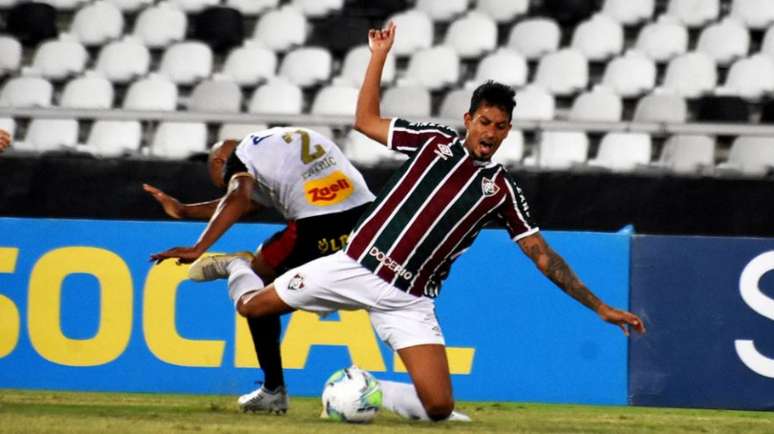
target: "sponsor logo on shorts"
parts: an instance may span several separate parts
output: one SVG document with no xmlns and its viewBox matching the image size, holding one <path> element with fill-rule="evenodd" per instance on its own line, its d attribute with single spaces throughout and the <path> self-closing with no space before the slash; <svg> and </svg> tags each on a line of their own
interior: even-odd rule
<svg viewBox="0 0 774 434">
<path fill-rule="evenodd" d="M 400 277 L 406 280 L 410 281 L 413 277 L 413 273 L 407 270 L 398 262 L 394 260 L 388 256 L 386 254 L 376 247 L 372 247 L 369 252 L 369 255 L 374 257 L 384 266 L 390 270 L 394 272 Z"/>
<path fill-rule="evenodd" d="M 339 171 L 335 171 L 324 178 L 308 181 L 304 184 L 305 196 L 308 203 L 317 206 L 327 206 L 337 204 L 347 199 L 354 192 L 354 188 L 350 179 L 343 173 Z"/>
<path fill-rule="evenodd" d="M 288 285 L 288 289 L 291 290 L 299 290 L 303 288 L 304 286 L 304 280 L 303 276 L 297 273 L 289 282 Z"/>
<path fill-rule="evenodd" d="M 494 195 L 499 191 L 499 187 L 493 181 L 485 177 L 482 180 L 482 192 L 484 196 L 488 197 Z"/>
</svg>

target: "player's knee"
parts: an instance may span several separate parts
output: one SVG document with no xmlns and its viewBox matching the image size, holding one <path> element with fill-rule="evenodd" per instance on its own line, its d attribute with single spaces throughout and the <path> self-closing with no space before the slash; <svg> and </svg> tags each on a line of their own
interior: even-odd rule
<svg viewBox="0 0 774 434">
<path fill-rule="evenodd" d="M 428 403 L 424 406 L 429 418 L 434 421 L 439 421 L 447 419 L 451 414 L 454 408 L 454 404 L 453 400 L 444 400 L 442 401 Z"/>
<path fill-rule="evenodd" d="M 237 301 L 236 308 L 237 312 L 241 315 L 245 317 L 258 317 L 263 316 L 259 308 L 261 307 L 252 302 L 251 304 L 249 300 L 246 301 L 244 295 Z"/>
</svg>

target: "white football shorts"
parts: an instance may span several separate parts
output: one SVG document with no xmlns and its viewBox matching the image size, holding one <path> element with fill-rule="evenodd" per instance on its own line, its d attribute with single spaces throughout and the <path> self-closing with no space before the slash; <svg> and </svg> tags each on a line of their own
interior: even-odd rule
<svg viewBox="0 0 774 434">
<path fill-rule="evenodd" d="M 413 296 L 389 284 L 348 256 L 342 250 L 334 254 L 317 259 L 292 269 L 275 279 L 274 283 L 278 296 L 286 303 L 293 308 L 324 315 L 337 310 L 353 310 L 364 309 L 369 312 L 369 317 L 373 326 L 380 338 L 394 350 L 425 344 L 445 344 L 442 332 L 436 317 L 434 301 L 430 298 Z"/>
</svg>

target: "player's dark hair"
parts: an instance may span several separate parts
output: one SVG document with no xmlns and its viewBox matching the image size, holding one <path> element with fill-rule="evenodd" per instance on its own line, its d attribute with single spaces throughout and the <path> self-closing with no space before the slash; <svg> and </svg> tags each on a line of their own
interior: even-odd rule
<svg viewBox="0 0 774 434">
<path fill-rule="evenodd" d="M 509 120 L 511 119 L 513 110 L 516 104 L 515 97 L 515 91 L 507 85 L 490 80 L 488 80 L 476 88 L 473 93 L 471 98 L 469 112 L 471 115 L 483 104 L 490 105 L 502 109 L 508 116 Z"/>
</svg>

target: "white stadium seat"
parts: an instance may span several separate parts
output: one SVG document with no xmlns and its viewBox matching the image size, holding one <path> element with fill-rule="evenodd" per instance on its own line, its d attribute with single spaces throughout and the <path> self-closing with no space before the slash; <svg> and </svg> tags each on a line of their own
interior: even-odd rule
<svg viewBox="0 0 774 434">
<path fill-rule="evenodd" d="M 592 91 L 588 91 L 581 94 L 574 100 L 569 115 L 569 120 L 586 121 L 615 122 L 621 121 L 623 110 L 623 103 L 620 97 L 612 89 L 599 85 L 594 87 Z"/>
<path fill-rule="evenodd" d="M 349 50 L 346 55 L 339 75 L 333 79 L 336 84 L 353 86 L 359 88 L 362 83 L 371 54 L 368 45 L 359 45 Z M 388 56 L 383 69 L 381 80 L 382 84 L 389 84 L 395 79 L 396 71 L 396 64 L 395 57 L 391 52 Z"/>
<path fill-rule="evenodd" d="M 558 24 L 549 18 L 535 17 L 537 18 L 530 18 L 520 21 L 513 26 L 509 35 L 507 46 L 521 53 L 526 59 L 531 60 L 538 59 L 549 53 L 554 52 L 558 50 L 561 36 L 561 31 Z"/>
<path fill-rule="evenodd" d="M 133 34 L 149 48 L 164 48 L 175 42 L 181 41 L 185 38 L 187 26 L 187 17 L 185 13 L 176 6 L 167 2 L 162 2 L 141 11 L 135 22 Z"/>
<path fill-rule="evenodd" d="M 732 65 L 728 73 L 724 87 L 729 90 L 731 94 L 740 96 L 746 99 L 755 101 L 774 93 L 774 59 L 765 54 L 759 53 L 747 58 L 740 59 Z"/>
<path fill-rule="evenodd" d="M 408 56 L 419 50 L 430 48 L 433 43 L 433 24 L 430 18 L 425 12 L 415 9 L 411 9 L 406 11 L 400 12 L 392 16 L 387 20 L 394 22 L 398 29 L 391 51 L 397 56 Z"/>
<path fill-rule="evenodd" d="M 487 55 L 478 63 L 474 79 L 465 84 L 468 87 L 475 87 L 488 80 L 493 80 L 507 85 L 513 87 L 520 87 L 526 84 L 528 75 L 528 66 L 526 60 L 521 54 L 514 50 L 509 48 L 501 48 L 493 53 Z"/>
<path fill-rule="evenodd" d="M 717 73 L 715 64 L 712 58 L 707 54 L 700 52 L 690 52 L 679 56 L 671 60 L 667 67 L 663 84 L 663 88 L 670 90 L 688 98 L 695 98 L 703 95 L 714 89 L 717 83 Z"/>
<path fill-rule="evenodd" d="M 683 174 L 700 173 L 714 168 L 715 160 L 715 142 L 712 137 L 705 135 L 695 135 L 680 134 L 671 136 L 665 141 L 657 163 L 657 166 L 666 168 L 676 173 Z"/>
<path fill-rule="evenodd" d="M 150 53 L 147 47 L 140 42 L 137 38 L 128 35 L 121 40 L 112 42 L 102 47 L 99 53 L 96 63 L 96 70 L 100 72 L 109 80 L 115 83 L 123 84 L 144 75 L 149 71 L 150 65 Z"/>
<path fill-rule="evenodd" d="M 237 83 L 225 76 L 218 75 L 212 79 L 205 80 L 198 83 L 193 89 L 190 98 L 189 109 L 193 111 L 206 112 L 224 112 L 237 113 L 241 110 L 242 97 L 242 93 Z"/>
<path fill-rule="evenodd" d="M 65 87 L 61 97 L 60 106 L 69 108 L 80 109 L 102 109 L 107 110 L 113 108 L 114 90 L 110 81 L 100 74 L 92 72 L 88 72 L 84 76 L 71 80 Z"/>
<path fill-rule="evenodd" d="M 71 11 L 75 9 L 81 5 L 87 2 L 87 0 L 46 0 L 46 2 L 52 6 L 57 10 L 64 11 Z"/>
<path fill-rule="evenodd" d="M 177 86 L 164 76 L 157 74 L 151 74 L 150 76 L 136 81 L 131 84 L 124 99 L 123 108 L 130 110 L 153 110 L 172 111 L 176 110 L 178 94 Z"/>
<path fill-rule="evenodd" d="M 313 18 L 321 18 L 341 10 L 344 5 L 344 0 L 292 0 L 291 4 L 302 12 L 306 17 Z"/>
<path fill-rule="evenodd" d="M 355 114 L 359 89 L 352 86 L 333 85 L 326 86 L 319 90 L 312 104 L 311 113 L 315 115 L 329 115 L 353 117 Z"/>
<path fill-rule="evenodd" d="M 5 107 L 27 108 L 32 107 L 47 107 L 51 106 L 53 95 L 53 84 L 44 78 L 33 76 L 23 76 L 19 77 L 13 77 L 6 81 L 0 93 L 0 106 Z"/>
<path fill-rule="evenodd" d="M 460 72 L 459 58 L 454 50 L 447 46 L 437 46 L 427 49 L 418 51 L 411 56 L 406 72 L 402 80 L 399 80 L 399 85 L 404 84 L 410 86 L 414 85 L 426 87 L 431 90 L 438 90 L 454 84 L 459 80 Z"/>
<path fill-rule="evenodd" d="M 657 91 L 639 99 L 636 106 L 633 118 L 635 121 L 646 122 L 654 122 L 683 123 L 687 121 L 688 115 L 688 107 L 685 98 L 675 93 Z"/>
<path fill-rule="evenodd" d="M 333 61 L 331 53 L 327 49 L 320 47 L 299 47 L 287 53 L 280 64 L 278 75 L 303 88 L 314 86 L 329 79 L 331 74 Z"/>
<path fill-rule="evenodd" d="M 111 158 L 127 155 L 134 155 L 139 154 L 142 135 L 142 129 L 139 121 L 120 121 L 98 120 L 93 125 L 90 131 L 84 149 L 90 153 L 97 156 Z"/>
<path fill-rule="evenodd" d="M 468 7 L 469 0 L 417 0 L 415 5 L 416 9 L 420 10 L 426 13 L 433 21 L 446 22 L 451 20 L 465 11 Z"/>
<path fill-rule="evenodd" d="M 493 161 L 508 166 L 513 166 L 521 164 L 524 154 L 524 140 L 523 133 L 519 130 L 513 129 L 503 141 L 497 151 L 492 158 Z"/>
<path fill-rule="evenodd" d="M 640 166 L 649 165 L 652 149 L 651 135 L 644 133 L 628 133 L 612 132 L 604 135 L 600 143 L 598 153 L 596 158 L 588 161 L 589 165 L 603 167 L 615 171 L 626 172 L 634 170 Z"/>
<path fill-rule="evenodd" d="M 758 30 L 765 29 L 774 23 L 774 2 L 767 0 L 732 0 L 730 15 L 738 19 L 747 27 L 751 29 Z"/>
<path fill-rule="evenodd" d="M 383 145 L 369 138 L 356 130 L 352 129 L 347 135 L 344 141 L 343 149 L 349 160 L 357 166 L 369 168 L 374 167 L 382 167 L 386 164 L 398 165 L 401 162 L 406 160 L 407 156 L 399 152 L 393 151 L 388 149 Z"/>
<path fill-rule="evenodd" d="M 718 18 L 720 13 L 720 0 L 669 0 L 669 2 L 666 13 L 675 17 L 689 28 L 695 28 L 704 26 L 705 24 Z"/>
<path fill-rule="evenodd" d="M 603 75 L 602 84 L 611 88 L 617 93 L 625 98 L 638 96 L 653 89 L 655 86 L 657 71 L 655 63 L 652 59 L 637 51 L 630 51 L 621 56 L 615 58 L 608 62 Z"/>
<path fill-rule="evenodd" d="M 74 35 L 80 42 L 87 46 L 93 46 L 102 45 L 111 40 L 117 39 L 123 34 L 124 28 L 124 18 L 121 9 L 115 4 L 106 0 L 99 0 L 85 6 L 77 11 L 70 26 L 70 33 Z"/>
<path fill-rule="evenodd" d="M 203 154 L 207 152 L 207 128 L 205 124 L 193 122 L 188 123 L 184 122 L 161 122 L 155 132 L 152 141 L 150 151 L 152 156 L 169 159 L 184 159 L 199 154 Z"/>
<path fill-rule="evenodd" d="M 528 11 L 530 5 L 529 0 L 476 0 L 476 10 L 486 14 L 493 18 L 496 22 L 501 23 L 510 22 L 518 16 L 523 15 Z"/>
<path fill-rule="evenodd" d="M 586 162 L 589 148 L 589 141 L 587 136 L 584 132 L 568 131 L 545 131 L 540 133 L 540 138 L 536 149 L 533 154 L 524 160 L 525 165 L 533 166 L 537 166 L 544 169 L 563 170 L 568 169 L 574 166 L 581 165 Z"/>
<path fill-rule="evenodd" d="M 40 44 L 35 52 L 32 63 L 32 67 L 39 72 L 41 76 L 55 81 L 63 80 L 71 76 L 79 74 L 84 70 L 88 57 L 88 53 L 83 45 L 69 35 L 61 34 L 59 39 L 46 41 Z"/>
<path fill-rule="evenodd" d="M 241 124 L 225 123 L 220 126 L 217 135 L 217 140 L 220 141 L 228 139 L 240 140 L 251 133 L 264 130 L 268 128 L 268 124 Z"/>
<path fill-rule="evenodd" d="M 167 48 L 164 52 L 162 56 L 159 72 L 169 77 L 172 82 L 181 85 L 192 85 L 198 81 L 207 77 L 211 74 L 213 65 L 213 54 L 211 48 L 205 43 L 198 41 L 185 41 L 175 43 Z"/>
<path fill-rule="evenodd" d="M 587 86 L 589 79 L 588 61 L 582 53 L 577 50 L 570 48 L 565 48 L 556 52 L 545 55 L 539 62 L 535 76 L 534 82 L 543 87 L 553 94 L 559 96 L 567 96 L 576 93 Z"/>
<path fill-rule="evenodd" d="M 386 89 L 383 94 L 381 100 L 381 111 L 385 117 L 394 117 L 413 118 L 430 117 L 432 108 L 430 91 L 422 87 L 410 86 L 398 86 Z"/>
<path fill-rule="evenodd" d="M 622 24 L 628 26 L 638 24 L 651 18 L 655 9 L 655 0 L 605 0 L 601 12 Z"/>
<path fill-rule="evenodd" d="M 38 152 L 44 152 L 70 149 L 74 149 L 77 144 L 78 136 L 78 122 L 74 119 L 33 119 L 28 126 L 26 135 L 23 141 L 24 145 L 19 146 Z"/>
<path fill-rule="evenodd" d="M 281 78 L 275 78 L 256 88 L 248 106 L 248 112 L 252 113 L 273 114 L 301 114 L 303 105 L 303 95 L 300 87 Z"/>
<path fill-rule="evenodd" d="M 719 165 L 718 169 L 724 170 L 729 169 L 737 171 L 747 175 L 758 176 L 762 176 L 768 173 L 774 166 L 774 138 L 770 137 L 744 136 L 739 136 L 733 142 L 728 155 L 727 161 Z"/>
<path fill-rule="evenodd" d="M 674 17 L 666 15 L 661 15 L 657 21 L 646 25 L 639 32 L 635 45 L 635 49 L 643 53 L 658 63 L 667 62 L 676 57 L 687 52 L 688 48 L 689 37 L 688 30 L 684 24 Z"/>
<path fill-rule="evenodd" d="M 12 118 L 8 118 L 0 117 L 0 129 L 6 130 L 10 136 L 13 141 L 15 135 L 16 129 L 16 121 Z M 13 150 L 13 144 L 11 148 Z"/>
<path fill-rule="evenodd" d="M 622 25 L 613 19 L 606 15 L 599 13 L 586 20 L 578 24 L 574 31 L 571 43 L 571 47 L 581 52 L 591 61 L 604 61 L 619 53 L 623 50 L 624 38 Z"/>
<path fill-rule="evenodd" d="M 20 42 L 15 38 L 9 35 L 0 35 L 0 76 L 18 71 L 21 65 L 22 53 L 22 47 Z"/>
<path fill-rule="evenodd" d="M 297 9 L 290 5 L 285 5 L 279 9 L 271 10 L 261 15 L 256 24 L 253 37 L 267 48 L 275 51 L 284 52 L 294 47 L 303 45 L 306 39 L 308 25 L 306 17 Z"/>
<path fill-rule="evenodd" d="M 263 81 L 275 76 L 278 62 L 276 54 L 272 51 L 262 46 L 254 41 L 246 40 L 243 46 L 232 49 L 224 62 L 222 70 L 223 74 L 230 76 L 241 86 L 254 86 Z"/>
<path fill-rule="evenodd" d="M 472 87 L 471 88 L 457 89 L 446 92 L 440 107 L 439 116 L 446 119 L 459 120 L 463 119 L 463 115 L 468 112 L 473 91 Z"/>
<path fill-rule="evenodd" d="M 723 66 L 728 65 L 737 59 L 746 56 L 749 50 L 750 44 L 750 36 L 748 31 L 736 18 L 725 18 L 720 22 L 709 25 L 702 30 L 698 41 L 696 50 L 708 54 L 718 65 Z"/>
<path fill-rule="evenodd" d="M 541 86 L 532 84 L 518 90 L 515 95 L 516 105 L 513 111 L 513 120 L 554 120 L 556 103 L 553 95 Z"/>
<path fill-rule="evenodd" d="M 488 15 L 474 11 L 453 21 L 449 27 L 445 35 L 444 44 L 452 47 L 461 59 L 468 59 L 477 58 L 488 52 L 492 51 L 497 45 L 497 26 L 494 20 Z"/>
</svg>

